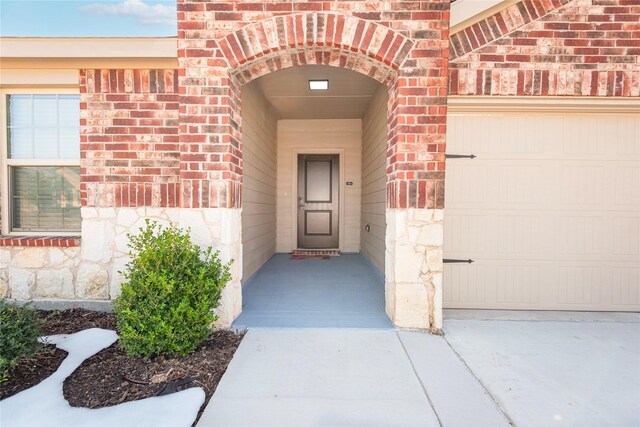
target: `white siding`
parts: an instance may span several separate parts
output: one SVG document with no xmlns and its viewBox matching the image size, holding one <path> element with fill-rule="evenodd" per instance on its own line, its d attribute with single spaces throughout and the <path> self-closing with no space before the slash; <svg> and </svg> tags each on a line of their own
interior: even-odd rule
<svg viewBox="0 0 640 427">
<path fill-rule="evenodd" d="M 452 159 L 447 161 L 444 258 L 475 259 L 475 264 L 446 264 L 444 279 L 444 307 L 518 309 L 587 310 L 640 310 L 640 118 L 632 115 L 582 114 L 532 114 L 484 114 L 451 115 L 448 119 L 448 153 L 477 155 L 476 160 Z"/>
<path fill-rule="evenodd" d="M 386 206 L 386 160 L 387 138 L 387 87 L 381 87 L 376 91 L 363 120 L 362 180 L 362 198 L 361 202 L 362 216 L 361 239 L 361 252 L 384 274 L 385 254 L 385 240 L 386 222 L 385 218 Z M 366 225 L 370 226 L 370 232 L 365 231 Z"/>
<path fill-rule="evenodd" d="M 293 215 L 293 194 L 297 179 L 294 175 L 294 152 L 307 152 L 312 153 L 316 150 L 335 150 L 335 154 L 343 149 L 344 157 L 340 159 L 345 173 L 340 187 L 341 199 L 344 203 L 344 216 L 340 217 L 339 229 L 341 245 L 340 249 L 345 252 L 358 252 L 360 248 L 360 220 L 362 124 L 360 119 L 350 119 L 346 120 L 278 120 L 278 186 L 277 209 L 277 252 L 289 252 L 294 249 L 295 234 L 293 229 L 295 222 Z M 346 181 L 354 182 L 352 186 L 345 186 Z"/>
<path fill-rule="evenodd" d="M 255 86 L 248 86 L 243 89 L 243 101 L 242 105 L 243 119 L 243 200 L 242 223 L 243 249 L 243 280 L 247 280 L 275 253 L 276 239 L 276 181 L 277 159 L 276 153 L 277 137 L 276 131 L 277 123 L 275 113 L 264 97 Z"/>
</svg>

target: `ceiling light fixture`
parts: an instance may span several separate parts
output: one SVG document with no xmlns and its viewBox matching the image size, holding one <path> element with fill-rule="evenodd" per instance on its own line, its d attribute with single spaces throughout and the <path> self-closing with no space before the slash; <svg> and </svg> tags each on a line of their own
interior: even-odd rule
<svg viewBox="0 0 640 427">
<path fill-rule="evenodd" d="M 309 89 L 312 90 L 328 90 L 329 82 L 328 80 L 324 79 L 322 80 L 309 80 Z"/>
</svg>

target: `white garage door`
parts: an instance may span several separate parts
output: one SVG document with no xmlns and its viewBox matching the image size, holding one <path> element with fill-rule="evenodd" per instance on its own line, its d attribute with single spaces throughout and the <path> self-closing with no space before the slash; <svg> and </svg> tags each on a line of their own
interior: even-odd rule
<svg viewBox="0 0 640 427">
<path fill-rule="evenodd" d="M 640 116 L 630 114 L 555 113 L 489 114 L 453 114 L 449 117 L 447 151 L 452 154 L 475 154 L 477 159 L 447 159 L 445 222 L 445 259 L 474 259 L 474 264 L 445 264 L 444 301 L 448 308 L 467 308 L 640 311 Z"/>
</svg>

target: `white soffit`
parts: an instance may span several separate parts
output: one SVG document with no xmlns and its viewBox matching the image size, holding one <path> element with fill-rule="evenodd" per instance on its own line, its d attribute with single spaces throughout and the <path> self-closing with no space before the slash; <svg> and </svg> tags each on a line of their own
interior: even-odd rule
<svg viewBox="0 0 640 427">
<path fill-rule="evenodd" d="M 373 79 L 356 72 L 329 66 L 314 65 L 299 67 L 294 67 L 271 73 L 249 84 L 256 85 L 276 111 L 280 119 L 351 119 L 362 118 L 367 109 L 372 96 L 380 84 Z M 317 91 L 309 89 L 309 80 L 325 80 L 329 80 L 329 86 L 328 90 Z"/>
<path fill-rule="evenodd" d="M 515 3 L 515 0 L 458 0 L 451 5 L 450 14 L 450 25 L 452 34 L 494 13 Z"/>
</svg>

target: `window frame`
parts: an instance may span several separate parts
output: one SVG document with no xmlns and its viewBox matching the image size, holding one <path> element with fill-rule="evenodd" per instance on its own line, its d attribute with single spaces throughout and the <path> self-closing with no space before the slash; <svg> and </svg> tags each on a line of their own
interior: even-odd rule
<svg viewBox="0 0 640 427">
<path fill-rule="evenodd" d="M 12 231 L 11 180 L 10 167 L 29 166 L 63 166 L 80 167 L 80 152 L 77 159 L 8 159 L 8 136 L 9 116 L 7 98 L 11 95 L 81 95 L 78 87 L 26 87 L 24 88 L 0 88 L 0 126 L 2 130 L 0 137 L 0 190 L 2 195 L 1 199 L 1 225 L 0 234 L 6 236 L 76 236 L 80 235 L 81 230 L 73 231 Z"/>
</svg>

